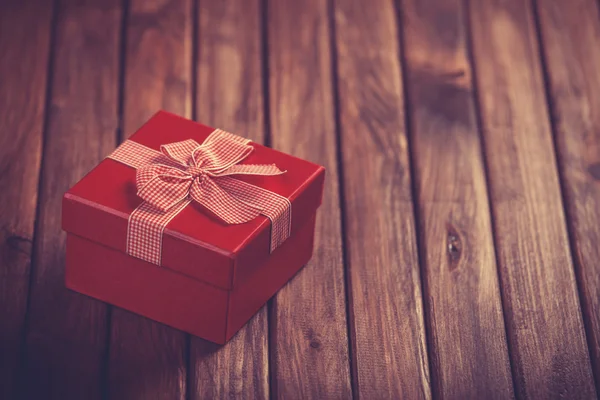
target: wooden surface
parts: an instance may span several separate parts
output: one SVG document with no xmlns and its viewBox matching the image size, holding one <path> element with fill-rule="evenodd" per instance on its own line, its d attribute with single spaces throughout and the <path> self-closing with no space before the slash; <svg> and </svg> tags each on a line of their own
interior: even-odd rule
<svg viewBox="0 0 600 400">
<path fill-rule="evenodd" d="M 429 338 L 432 379 L 436 392 L 447 398 L 464 398 L 469 394 L 481 399 L 493 396 L 511 399 L 513 391 L 493 242 L 484 167 L 474 105 L 472 72 L 468 57 L 467 41 L 462 2 L 457 0 L 431 1 L 405 1 L 403 20 L 407 92 L 415 186 L 415 195 L 418 206 L 417 215 L 424 275 L 424 292 Z"/>
<path fill-rule="evenodd" d="M 515 387 L 519 397 L 591 397 L 595 395 L 594 385 L 569 244 L 548 110 L 545 101 L 544 83 L 532 9 L 530 1 L 520 0 L 511 2 L 471 1 L 469 13 L 472 26 L 472 53 L 477 84 L 481 124 L 488 170 L 495 239 L 507 330 Z"/>
<path fill-rule="evenodd" d="M 600 267 L 600 231 L 597 223 L 600 219 L 600 93 L 594 89 L 600 86 L 600 76 L 597 72 L 597 64 L 600 60 L 600 15 L 595 1 L 577 1 L 569 6 L 559 1 L 551 1 L 544 6 L 538 5 L 538 22 L 543 40 L 543 56 L 546 63 L 546 82 L 551 108 L 556 147 L 569 228 L 576 275 L 578 279 L 580 300 L 584 315 L 588 344 L 596 378 L 600 379 Z"/>
<path fill-rule="evenodd" d="M 54 26 L 51 38 L 53 46 L 48 78 L 49 86 L 38 207 L 31 273 L 28 311 L 24 334 L 24 347 L 18 375 L 19 383 L 17 392 L 25 398 L 78 398 L 101 399 L 104 390 L 107 346 L 108 306 L 64 288 L 64 252 L 65 234 L 61 230 L 61 195 L 104 157 L 116 144 L 119 43 L 119 32 L 121 8 L 117 1 L 99 3 L 76 1 L 64 1 L 55 11 Z"/>
<path fill-rule="evenodd" d="M 332 88 L 331 47 L 329 34 L 327 2 L 323 0 L 312 0 L 301 2 L 294 0 L 271 1 L 266 11 L 267 39 L 269 106 L 271 143 L 274 148 L 325 166 L 328 176 L 325 187 L 325 194 L 316 229 L 316 243 L 313 258 L 301 272 L 273 298 L 270 309 L 271 382 L 272 396 L 280 398 L 350 398 L 351 391 L 344 283 L 339 189 L 336 153 L 335 119 Z"/>
<path fill-rule="evenodd" d="M 121 60 L 122 86 L 121 101 L 119 113 L 121 128 L 119 140 L 123 140 L 132 133 L 152 115 L 155 109 L 164 109 L 191 118 L 191 91 L 192 29 L 193 17 L 190 0 L 155 1 L 133 0 L 128 3 L 121 26 L 123 56 Z M 189 337 L 185 333 L 118 308 L 112 308 L 110 315 L 106 389 L 109 398 L 126 400 L 135 399 L 160 399 L 166 392 L 172 400 L 182 400 L 186 398 L 188 372 L 187 367 Z M 155 63 L 156 58 L 164 61 L 160 63 Z"/>
<path fill-rule="evenodd" d="M 22 346 L 28 297 L 32 253 L 43 134 L 46 112 L 47 74 L 53 10 L 48 4 L 40 8 L 35 2 L 14 2 L 9 5 L 12 13 L 0 13 L 0 76 L 13 78 L 3 80 L 0 96 L 0 185 L 1 220 L 0 225 L 0 322 L 0 398 L 10 398 L 17 375 L 16 371 Z M 23 25 L 22 20 L 30 21 L 32 26 Z"/>
<path fill-rule="evenodd" d="M 379 0 L 371 7 L 364 7 L 363 1 L 337 1 L 334 10 L 339 119 L 343 198 L 347 277 L 354 393 L 363 398 L 379 398 L 383 393 L 392 398 L 431 398 L 428 360 L 414 221 L 409 159 L 405 126 L 397 27 L 393 1 Z"/>
<path fill-rule="evenodd" d="M 597 399 L 600 369 L 600 10 L 596 0 L 372 0 L 225 0 L 2 0 L 0 8 L 0 399 L 7 399 L 408 398 Z M 61 195 L 159 108 L 215 125 L 327 167 L 326 191 L 317 224 L 315 253 L 307 266 L 271 299 L 229 343 L 221 347 L 64 288 L 64 235 L 60 226 Z"/>
</svg>

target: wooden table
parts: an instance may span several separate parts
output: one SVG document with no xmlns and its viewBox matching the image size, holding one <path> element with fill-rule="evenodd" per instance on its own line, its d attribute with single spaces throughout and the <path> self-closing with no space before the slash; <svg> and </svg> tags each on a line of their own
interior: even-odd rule
<svg viewBox="0 0 600 400">
<path fill-rule="evenodd" d="M 1 1 L 0 18 L 0 398 L 50 399 L 351 398 L 595 398 L 600 372 L 600 14 L 596 0 L 368 0 L 229 0 L 165 0 Z M 218 126 L 326 166 L 329 176 L 317 228 L 317 246 L 311 263 L 286 286 L 226 345 L 221 347 L 65 289 L 63 281 L 65 236 L 60 221 L 61 195 L 152 114 L 161 108 Z"/>
</svg>

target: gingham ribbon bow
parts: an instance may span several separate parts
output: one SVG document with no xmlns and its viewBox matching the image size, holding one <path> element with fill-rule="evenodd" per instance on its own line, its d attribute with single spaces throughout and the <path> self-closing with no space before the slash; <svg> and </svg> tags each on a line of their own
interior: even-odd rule
<svg viewBox="0 0 600 400">
<path fill-rule="evenodd" d="M 161 261 L 163 231 L 169 222 L 192 201 L 197 202 L 227 224 L 241 224 L 252 220 L 260 214 L 267 216 L 271 221 L 271 252 L 289 237 L 291 224 L 291 205 L 288 199 L 270 191 L 234 178 L 233 175 L 258 175 L 271 176 L 285 173 L 274 165 L 240 164 L 254 149 L 249 140 L 221 130 L 215 130 L 201 145 L 192 139 L 160 146 L 160 153 L 136 142 L 127 140 L 108 157 L 137 169 L 136 176 L 137 195 L 145 201 L 130 215 L 128 228 L 127 249 L 128 254 L 159 265 Z"/>
</svg>

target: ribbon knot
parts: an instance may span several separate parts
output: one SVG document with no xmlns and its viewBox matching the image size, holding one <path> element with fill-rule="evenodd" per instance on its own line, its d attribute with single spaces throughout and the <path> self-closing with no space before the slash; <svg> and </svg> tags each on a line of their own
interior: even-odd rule
<svg viewBox="0 0 600 400">
<path fill-rule="evenodd" d="M 190 174 L 191 176 L 195 178 L 199 178 L 202 175 L 207 173 L 202 166 L 189 166 L 186 170 L 186 172 Z"/>
</svg>

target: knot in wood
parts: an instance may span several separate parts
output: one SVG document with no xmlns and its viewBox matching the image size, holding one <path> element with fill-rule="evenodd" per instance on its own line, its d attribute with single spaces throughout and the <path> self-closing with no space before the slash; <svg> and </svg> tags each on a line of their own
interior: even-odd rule
<svg viewBox="0 0 600 400">
<path fill-rule="evenodd" d="M 460 258 L 462 254 L 462 244 L 460 236 L 455 228 L 450 224 L 448 224 L 447 229 L 447 251 L 449 263 L 450 270 L 454 270 L 458 265 Z"/>
</svg>

